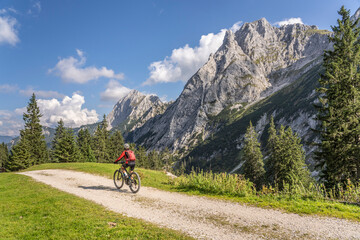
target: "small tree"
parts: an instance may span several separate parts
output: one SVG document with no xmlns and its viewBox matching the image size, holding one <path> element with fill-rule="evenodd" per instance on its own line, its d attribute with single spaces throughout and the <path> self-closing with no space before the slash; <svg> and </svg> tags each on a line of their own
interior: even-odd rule
<svg viewBox="0 0 360 240">
<path fill-rule="evenodd" d="M 280 189 L 284 189 L 284 184 L 289 184 L 291 187 L 299 183 L 304 183 L 308 181 L 309 174 L 305 162 L 305 153 L 303 149 L 302 150 L 301 139 L 297 135 L 293 133 L 290 127 L 286 128 L 281 125 L 279 130 L 276 132 L 273 119 L 272 119 L 270 124 L 269 133 L 269 137 L 267 146 L 269 147 L 268 151 L 270 153 L 267 164 L 267 171 L 272 171 L 267 174 L 269 178 L 269 182 L 273 184 L 278 185 Z"/>
<path fill-rule="evenodd" d="M 243 172 L 246 178 L 247 178 L 252 182 L 256 184 L 257 188 L 259 188 L 263 182 L 263 178 L 265 173 L 263 160 L 263 156 L 260 149 L 260 144 L 258 140 L 258 136 L 253 126 L 251 120 L 249 126 L 245 135 L 245 143 L 243 151 L 244 151 L 243 160 L 245 161 L 242 167 L 243 168 Z"/>
<path fill-rule="evenodd" d="M 77 147 L 72 130 L 69 129 L 65 129 L 62 135 L 58 140 L 55 146 L 54 145 L 53 154 L 54 160 L 57 162 L 74 162 L 79 161 L 80 156 L 78 147 Z"/>
<path fill-rule="evenodd" d="M 19 133 L 21 134 L 19 142 L 14 146 L 12 147 L 8 161 L 5 164 L 5 169 L 9 170 L 10 171 L 16 171 L 24 169 L 32 165 L 32 162 L 30 162 L 31 156 L 30 147 L 30 143 L 26 142 L 29 141 L 24 137 L 23 136 L 23 130 Z"/>
</svg>

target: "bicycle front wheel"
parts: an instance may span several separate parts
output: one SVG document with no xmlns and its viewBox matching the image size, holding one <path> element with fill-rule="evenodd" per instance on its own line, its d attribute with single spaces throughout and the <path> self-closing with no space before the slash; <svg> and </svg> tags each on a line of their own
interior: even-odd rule
<svg viewBox="0 0 360 240">
<path fill-rule="evenodd" d="M 117 170 L 114 172 L 113 181 L 114 179 L 114 183 L 117 189 L 120 189 L 124 184 L 124 179 L 122 174 L 121 171 Z"/>
<path fill-rule="evenodd" d="M 131 174 L 129 180 L 129 185 L 130 189 L 133 193 L 137 193 L 139 190 L 141 185 L 141 181 L 139 176 L 138 173 L 134 172 L 132 173 Z"/>
</svg>

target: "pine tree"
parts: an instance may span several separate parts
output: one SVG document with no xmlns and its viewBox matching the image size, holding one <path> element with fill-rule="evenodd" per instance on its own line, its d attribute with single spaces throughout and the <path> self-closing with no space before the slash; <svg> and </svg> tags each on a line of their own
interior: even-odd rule
<svg viewBox="0 0 360 240">
<path fill-rule="evenodd" d="M 61 118 L 55 130 L 55 134 L 54 138 L 52 142 L 51 160 L 53 162 L 58 162 L 58 160 L 55 156 L 54 158 L 54 152 L 53 152 L 56 147 L 61 139 L 63 138 L 66 130 L 64 126 L 64 123 L 62 119 Z"/>
<path fill-rule="evenodd" d="M 146 152 L 146 150 L 143 146 L 139 145 L 136 150 L 135 152 L 136 158 L 136 165 L 139 167 L 148 168 L 150 167 L 149 164 Z"/>
<path fill-rule="evenodd" d="M 7 145 L 3 142 L 0 146 L 0 168 L 5 168 L 5 165 L 8 160 L 9 157 Z"/>
<path fill-rule="evenodd" d="M 20 131 L 20 139 L 16 147 L 11 152 L 11 156 L 9 160 L 9 164 L 10 168 L 18 170 L 27 167 L 37 164 L 43 163 L 49 161 L 49 156 L 44 136 L 42 132 L 42 127 L 40 123 L 40 119 L 41 115 L 39 107 L 37 105 L 35 94 L 33 94 L 28 104 L 26 113 L 23 114 L 23 118 L 25 123 L 24 129 Z"/>
<path fill-rule="evenodd" d="M 317 162 L 322 171 L 321 177 L 324 179 L 329 187 L 333 186 L 338 183 L 345 182 L 348 178 L 354 182 L 360 181 L 360 45 L 359 36 L 360 30 L 357 26 L 358 20 L 354 22 L 350 19 L 350 12 L 342 6 L 338 13 L 343 18 L 338 20 L 338 26 L 333 26 L 332 29 L 334 34 L 328 38 L 334 44 L 333 50 L 325 51 L 324 58 L 324 64 L 325 72 L 319 80 L 321 87 L 317 89 L 321 94 L 319 98 L 321 105 L 317 107 L 319 111 L 317 119 L 320 120 L 321 127 L 320 131 L 321 139 L 320 148 L 316 155 Z"/>
<path fill-rule="evenodd" d="M 276 157 L 277 157 L 276 153 L 276 149 L 278 145 L 277 142 L 278 142 L 278 138 L 274 122 L 274 118 L 272 116 L 270 122 L 270 128 L 269 126 L 268 133 L 269 135 L 266 148 L 268 157 L 265 163 L 266 174 L 266 178 L 268 182 L 268 183 L 273 184 L 278 181 L 277 180 L 277 175 L 275 171 L 278 167 L 276 165 L 278 161 L 277 161 Z"/>
<path fill-rule="evenodd" d="M 148 156 L 147 156 L 149 164 L 149 168 L 155 170 L 157 170 L 161 168 L 160 159 L 159 153 L 157 151 L 153 150 L 150 152 L 149 152 Z"/>
<path fill-rule="evenodd" d="M 161 165 L 163 165 L 164 166 L 166 171 L 170 171 L 170 167 L 173 161 L 173 159 L 172 155 L 169 150 L 167 146 L 161 153 L 160 156 L 161 161 Z"/>
<path fill-rule="evenodd" d="M 255 183 L 258 188 L 263 182 L 263 178 L 265 173 L 263 160 L 263 156 L 260 149 L 260 144 L 258 140 L 258 136 L 253 126 L 251 120 L 245 136 L 244 154 L 243 159 L 245 161 L 242 167 L 245 177 L 249 179 L 251 182 Z"/>
<path fill-rule="evenodd" d="M 5 164 L 5 169 L 9 170 L 10 171 L 16 171 L 21 170 L 27 168 L 33 164 L 34 163 L 30 161 L 31 159 L 30 143 L 26 142 L 29 140 L 23 136 L 24 132 L 25 131 L 20 131 L 20 139 L 18 143 L 14 146 L 12 147 L 8 161 Z"/>
<path fill-rule="evenodd" d="M 273 119 L 271 119 L 269 131 L 269 137 L 267 147 L 268 147 L 269 157 L 266 166 L 268 179 L 270 183 L 279 186 L 279 189 L 283 189 L 285 185 L 283 184 L 287 184 L 291 187 L 299 183 L 308 183 L 309 174 L 305 164 L 305 153 L 303 149 L 302 150 L 301 139 L 297 135 L 293 133 L 290 127 L 286 128 L 281 124 L 280 129 L 276 131 Z"/>
<path fill-rule="evenodd" d="M 123 150 L 124 146 L 124 140 L 120 130 L 117 130 L 111 134 L 109 144 L 109 156 L 112 161 L 114 161 L 119 157 Z"/>
<path fill-rule="evenodd" d="M 108 125 L 107 124 L 106 117 L 104 114 L 102 122 L 98 125 L 98 126 L 95 132 L 94 137 L 94 146 L 93 148 L 95 157 L 98 163 L 99 162 L 111 162 L 112 159 L 110 159 L 109 152 L 109 132 L 107 129 Z"/>
<path fill-rule="evenodd" d="M 79 149 L 80 153 L 80 161 L 83 162 L 96 162 L 96 160 L 95 156 L 91 147 L 92 143 L 91 145 L 92 138 L 88 129 L 80 129 L 78 133 L 77 140 L 77 145 Z"/>
<path fill-rule="evenodd" d="M 54 146 L 53 151 L 53 157 L 55 162 L 74 162 L 79 161 L 79 157 L 80 155 L 79 150 L 74 139 L 74 136 L 72 130 L 68 129 L 64 129 L 63 132 L 62 136 L 59 138 Z"/>
</svg>

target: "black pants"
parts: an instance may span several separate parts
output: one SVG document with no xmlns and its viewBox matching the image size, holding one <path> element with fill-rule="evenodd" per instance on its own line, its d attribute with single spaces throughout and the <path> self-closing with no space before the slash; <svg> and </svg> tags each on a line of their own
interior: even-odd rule
<svg viewBox="0 0 360 240">
<path fill-rule="evenodd" d="M 125 168 L 130 167 L 130 170 L 133 171 L 135 167 L 135 161 L 130 161 L 126 164 L 127 163 L 123 164 L 124 169 Z"/>
</svg>

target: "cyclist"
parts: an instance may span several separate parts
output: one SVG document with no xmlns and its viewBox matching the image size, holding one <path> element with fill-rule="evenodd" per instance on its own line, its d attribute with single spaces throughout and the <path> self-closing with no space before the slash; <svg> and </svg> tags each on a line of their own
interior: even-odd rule
<svg viewBox="0 0 360 240">
<path fill-rule="evenodd" d="M 125 160 L 125 164 L 122 165 L 122 172 L 125 173 L 125 168 L 130 167 L 130 174 L 132 173 L 135 167 L 135 162 L 136 158 L 134 152 L 131 150 L 128 149 L 130 148 L 129 144 L 125 143 L 124 146 L 124 150 L 120 156 L 114 163 L 115 164 L 121 159 L 124 157 Z"/>
</svg>

